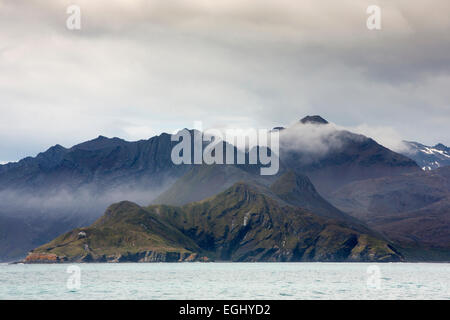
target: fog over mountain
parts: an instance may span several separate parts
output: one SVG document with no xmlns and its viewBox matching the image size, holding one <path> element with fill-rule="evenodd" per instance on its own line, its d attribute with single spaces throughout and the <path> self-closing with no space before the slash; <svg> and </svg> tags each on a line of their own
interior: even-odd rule
<svg viewBox="0 0 450 320">
<path fill-rule="evenodd" d="M 280 139 L 282 148 L 286 151 L 301 151 L 305 156 L 298 160 L 306 164 L 319 160 L 331 152 L 340 150 L 345 146 L 346 138 L 341 128 L 333 124 L 302 123 L 300 121 L 280 131 Z M 363 141 L 366 137 L 357 135 L 353 135 L 351 138 L 357 141 Z"/>
</svg>

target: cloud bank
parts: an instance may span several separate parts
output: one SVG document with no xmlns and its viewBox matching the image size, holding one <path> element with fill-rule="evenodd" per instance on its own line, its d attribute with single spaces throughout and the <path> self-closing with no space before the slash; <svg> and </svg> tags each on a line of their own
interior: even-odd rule
<svg viewBox="0 0 450 320">
<path fill-rule="evenodd" d="M 208 127 L 270 127 L 287 124 L 308 114 L 320 114 L 330 121 L 372 135 L 378 142 L 407 139 L 435 145 L 438 141 L 449 145 L 448 124 L 450 120 L 450 18 L 450 1 L 436 0 L 430 3 L 401 0 L 356 1 L 220 0 L 214 2 L 203 0 L 108 0 L 57 0 L 2 0 L 0 4 L 0 125 L 0 157 L 2 161 L 14 160 L 37 153 L 56 143 L 68 146 L 100 135 L 117 136 L 132 140 L 146 138 L 162 131 L 171 132 L 177 128 L 192 127 L 193 121 L 200 120 Z M 382 8 L 382 31 L 369 31 L 366 27 L 366 8 L 374 3 Z M 73 4 L 80 5 L 82 16 L 82 30 L 72 32 L 66 28 L 66 7 Z"/>
</svg>

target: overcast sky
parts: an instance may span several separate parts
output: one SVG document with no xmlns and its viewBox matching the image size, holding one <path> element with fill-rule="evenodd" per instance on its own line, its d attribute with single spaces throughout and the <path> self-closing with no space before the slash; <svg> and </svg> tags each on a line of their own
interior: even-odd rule
<svg viewBox="0 0 450 320">
<path fill-rule="evenodd" d="M 269 127 L 289 124 L 308 114 L 320 114 L 329 121 L 364 133 L 387 145 L 401 139 L 414 140 L 428 144 L 450 143 L 450 0 L 417 1 L 403 0 L 302 0 L 95 0 L 0 0 L 0 161 L 16 160 L 28 155 L 34 155 L 57 143 L 67 147 L 99 135 L 116 136 L 131 140 L 143 139 L 164 131 L 171 132 L 177 128 L 192 127 L 195 120 L 203 121 L 204 126 Z M 372 32 L 366 28 L 367 7 L 373 4 L 381 7 L 382 30 Z M 81 30 L 70 30 L 66 28 L 67 8 L 72 3 L 81 7 Z"/>
</svg>

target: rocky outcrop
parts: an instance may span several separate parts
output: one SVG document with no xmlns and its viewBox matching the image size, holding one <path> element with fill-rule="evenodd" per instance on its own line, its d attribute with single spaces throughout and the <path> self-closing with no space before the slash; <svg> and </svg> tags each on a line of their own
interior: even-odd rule
<svg viewBox="0 0 450 320">
<path fill-rule="evenodd" d="M 129 262 L 144 263 L 167 262 L 208 262 L 210 261 L 208 257 L 200 255 L 196 253 L 167 252 L 145 251 L 133 253 L 129 252 L 123 254 L 111 255 L 102 255 L 96 256 L 89 253 L 83 256 L 79 257 L 68 258 L 64 256 L 59 256 L 55 254 L 35 253 L 31 252 L 23 262 L 28 264 L 51 263 L 75 263 L 73 262 L 82 263 L 92 262 L 103 263 L 120 263 Z"/>
<path fill-rule="evenodd" d="M 106 256 L 102 256 L 100 260 L 107 262 L 139 262 L 143 263 L 166 262 L 189 262 L 204 261 L 208 261 L 208 258 L 201 256 L 196 253 L 192 253 L 168 252 L 144 251 L 142 252 L 132 253 L 128 253 L 117 255 Z"/>
<path fill-rule="evenodd" d="M 25 258 L 24 263 L 58 263 L 65 262 L 66 258 L 65 257 L 57 256 L 56 254 L 36 253 L 31 253 Z"/>
</svg>

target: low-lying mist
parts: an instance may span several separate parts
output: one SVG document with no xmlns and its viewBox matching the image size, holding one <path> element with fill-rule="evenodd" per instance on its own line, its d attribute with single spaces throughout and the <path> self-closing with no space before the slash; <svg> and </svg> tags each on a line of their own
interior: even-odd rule
<svg viewBox="0 0 450 320">
<path fill-rule="evenodd" d="M 68 188 L 64 188 L 42 191 L 6 190 L 0 191 L 0 215 L 5 216 L 25 218 L 32 218 L 41 217 L 52 218 L 77 216 L 81 219 L 89 219 L 99 217 L 105 210 L 111 204 L 125 200 L 134 202 L 140 205 L 149 205 L 152 200 L 167 188 L 171 184 L 167 183 L 159 188 L 141 188 L 134 186 L 128 186 L 114 187 L 100 192 L 95 185 L 89 185 L 81 187 L 74 191 Z"/>
</svg>

